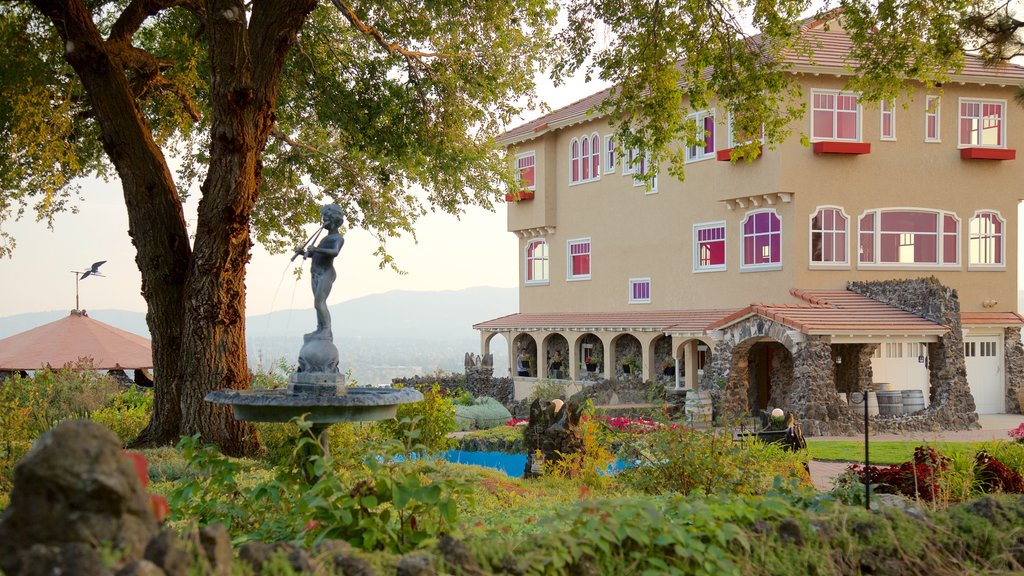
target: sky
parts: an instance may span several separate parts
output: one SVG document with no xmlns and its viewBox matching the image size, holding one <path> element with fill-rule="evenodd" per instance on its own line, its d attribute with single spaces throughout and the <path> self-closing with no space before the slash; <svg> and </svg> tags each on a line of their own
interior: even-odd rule
<svg viewBox="0 0 1024 576">
<path fill-rule="evenodd" d="M 103 277 L 90 277 L 79 282 L 79 306 L 83 309 L 117 309 L 145 312 L 147 306 L 141 295 L 141 277 L 135 262 L 135 250 L 128 235 L 128 220 L 119 180 L 105 182 L 94 180 L 83 181 L 78 213 L 65 212 L 56 216 L 52 231 L 29 214 L 20 221 L 3 223 L 0 227 L 14 236 L 17 245 L 11 258 L 0 258 L 0 317 L 30 312 L 73 309 L 75 305 L 75 275 L 72 271 L 86 271 L 93 262 L 107 260 L 100 269 Z M 407 275 L 400 275 L 390 269 L 380 270 L 375 255 L 377 241 L 362 229 L 345 232 L 345 245 L 334 263 L 339 275 L 327 302 L 331 305 L 363 296 L 395 290 L 455 290 L 476 286 L 513 287 L 518 283 L 518 240 L 507 229 L 506 205 L 497 202 L 494 212 L 471 206 L 459 219 L 446 214 L 427 214 L 416 225 L 418 244 L 408 237 L 389 240 L 389 249 Z M 271 255 L 258 245 L 253 250 L 246 277 L 248 316 L 313 305 L 307 272 L 297 283 L 290 271 L 302 261 L 290 262 L 290 254 Z M 603 85 L 576 80 L 556 90 L 546 78 L 538 78 L 538 94 L 553 110 L 602 89 Z M 184 208 L 190 229 L 194 229 L 198 193 Z M 508 127 L 536 117 L 541 113 L 534 111 Z M 307 226 L 307 236 L 313 233 L 316 225 Z"/>
</svg>

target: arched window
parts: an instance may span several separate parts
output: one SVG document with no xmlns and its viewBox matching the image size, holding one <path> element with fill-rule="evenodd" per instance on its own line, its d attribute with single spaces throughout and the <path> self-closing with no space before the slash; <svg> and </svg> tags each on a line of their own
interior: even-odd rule
<svg viewBox="0 0 1024 576">
<path fill-rule="evenodd" d="M 591 179 L 597 179 L 600 175 L 601 141 L 600 136 L 595 132 L 591 137 L 590 153 L 591 175 Z"/>
<path fill-rule="evenodd" d="M 741 247 L 743 268 L 753 268 L 776 269 L 781 268 L 781 223 L 775 209 L 755 211 L 748 213 L 742 225 L 742 240 Z"/>
<path fill-rule="evenodd" d="M 848 219 L 842 209 L 837 207 L 822 207 L 811 217 L 810 236 L 810 263 L 815 264 L 826 264 L 845 265 L 849 264 L 848 253 Z"/>
<path fill-rule="evenodd" d="M 959 221 L 953 213 L 934 210 L 912 208 L 908 209 L 879 209 L 866 211 L 859 220 L 859 255 L 858 262 L 862 265 L 896 265 L 909 267 L 922 266 L 955 266 L 959 264 Z"/>
<path fill-rule="evenodd" d="M 1004 257 L 1004 222 L 997 212 L 989 211 L 978 211 L 969 221 L 969 266 L 987 267 L 985 266 L 1001 267 L 1005 266 Z"/>
<path fill-rule="evenodd" d="M 549 267 L 548 246 L 545 240 L 541 239 L 531 240 L 527 245 L 525 262 L 526 268 L 525 280 L 526 284 L 546 284 L 549 280 Z"/>
<path fill-rule="evenodd" d="M 570 183 L 578 183 L 581 179 L 581 169 L 580 142 L 576 139 L 572 139 L 570 146 L 570 151 L 571 167 L 570 174 L 571 176 Z"/>
<path fill-rule="evenodd" d="M 589 160 L 590 152 L 590 139 L 584 136 L 581 140 L 582 175 L 580 181 L 584 182 L 590 180 L 590 164 Z"/>
</svg>

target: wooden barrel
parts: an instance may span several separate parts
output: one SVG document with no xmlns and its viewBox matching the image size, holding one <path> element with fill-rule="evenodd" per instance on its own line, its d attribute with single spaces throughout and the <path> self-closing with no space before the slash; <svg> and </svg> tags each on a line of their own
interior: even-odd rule
<svg viewBox="0 0 1024 576">
<path fill-rule="evenodd" d="M 686 392 L 685 407 L 685 413 L 690 424 L 697 428 L 705 428 L 710 426 L 712 421 L 712 399 L 709 392 L 696 390 L 690 390 Z"/>
<path fill-rule="evenodd" d="M 879 391 L 876 393 L 877 399 L 877 405 L 879 416 L 897 416 L 903 414 L 902 395 L 900 391 Z"/>
<path fill-rule="evenodd" d="M 868 393 L 868 412 L 869 416 L 875 416 L 879 414 L 879 410 L 877 398 L 877 393 L 872 391 Z"/>
<path fill-rule="evenodd" d="M 903 411 L 904 414 L 910 414 L 921 411 L 925 408 L 925 403 L 923 391 L 918 389 L 914 389 L 901 391 Z"/>
<path fill-rule="evenodd" d="M 878 382 L 872 384 L 872 389 L 879 392 L 888 391 L 893 391 L 893 383 Z"/>
</svg>

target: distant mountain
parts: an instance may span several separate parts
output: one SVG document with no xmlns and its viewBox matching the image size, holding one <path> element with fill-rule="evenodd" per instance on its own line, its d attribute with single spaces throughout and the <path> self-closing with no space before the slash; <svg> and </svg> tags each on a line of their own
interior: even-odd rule
<svg viewBox="0 0 1024 576">
<path fill-rule="evenodd" d="M 365 384 L 386 384 L 393 377 L 427 373 L 437 370 L 462 371 L 464 352 L 479 353 L 479 334 L 471 328 L 473 324 L 515 312 L 518 308 L 517 288 L 476 287 L 461 290 L 443 291 L 394 291 L 357 298 L 330 307 L 335 342 L 339 349 L 341 370 L 351 369 L 355 378 Z M 316 322 L 313 309 L 282 311 L 247 317 L 247 343 L 249 362 L 253 368 L 295 364 L 295 357 L 302 344 L 302 334 L 313 330 Z M 50 311 L 23 314 L 0 318 L 0 339 L 60 319 L 70 311 Z M 119 310 L 88 310 L 89 317 L 149 338 L 144 313 Z M 500 338 L 495 344 L 495 372 L 503 375 L 507 369 L 507 351 Z"/>
</svg>

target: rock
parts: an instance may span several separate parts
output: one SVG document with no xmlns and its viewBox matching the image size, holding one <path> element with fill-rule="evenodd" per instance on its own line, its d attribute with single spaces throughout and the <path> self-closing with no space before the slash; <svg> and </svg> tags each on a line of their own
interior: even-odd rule
<svg viewBox="0 0 1024 576">
<path fill-rule="evenodd" d="M 296 572 L 315 572 L 314 562 L 308 552 L 289 543 L 282 543 L 269 544 L 261 542 L 251 542 L 242 546 L 239 550 L 239 557 L 241 561 L 248 563 L 255 573 L 259 574 L 265 564 L 278 554 L 284 554 L 291 568 Z"/>
<path fill-rule="evenodd" d="M 215 523 L 202 528 L 199 533 L 199 539 L 202 551 L 211 568 L 216 575 L 230 576 L 233 553 L 230 540 L 230 535 L 225 527 L 219 523 Z"/>
<path fill-rule="evenodd" d="M 396 572 L 396 576 L 436 576 L 437 572 L 433 564 L 433 560 L 430 556 L 420 553 L 415 553 L 402 557 L 399 561 Z"/>
<path fill-rule="evenodd" d="M 166 576 L 166 573 L 159 566 L 148 560 L 143 559 L 131 562 L 116 573 L 116 576 Z"/>
<path fill-rule="evenodd" d="M 194 553 L 190 546 L 180 540 L 176 534 L 169 530 L 164 530 L 150 540 L 146 547 L 144 557 L 158 566 L 170 576 L 187 576 L 195 561 Z"/>
<path fill-rule="evenodd" d="M 346 556 L 336 555 L 333 560 L 333 565 L 336 572 L 344 576 L 376 576 L 376 573 L 368 562 L 360 558 L 353 556 Z"/>
<path fill-rule="evenodd" d="M 900 510 L 916 520 L 930 523 L 930 521 L 920 508 L 914 505 L 913 501 L 900 495 L 894 494 L 877 493 L 872 496 L 872 504 L 871 508 L 874 510 L 881 510 L 885 508 L 892 508 Z"/>
<path fill-rule="evenodd" d="M 798 522 L 791 518 L 783 518 L 779 523 L 777 529 L 777 533 L 779 537 L 783 542 L 788 542 L 800 546 L 804 545 L 805 539 L 801 527 Z"/>
<path fill-rule="evenodd" d="M 461 541 L 446 534 L 441 537 L 438 546 L 439 551 L 441 552 L 448 568 L 455 572 L 470 576 L 483 575 L 484 573 L 476 559 L 472 554 L 466 544 Z"/>
<path fill-rule="evenodd" d="M 40 544 L 35 544 L 15 556 L 20 563 L 20 569 L 16 571 L 5 571 L 11 576 L 50 576 L 66 574 L 78 576 L 106 576 L 110 574 L 110 570 L 105 567 L 98 550 L 91 546 L 77 542 L 66 544 L 62 546 L 51 546 Z"/>
<path fill-rule="evenodd" d="M 9 505 L 0 518 L 0 569 L 10 575 L 21 574 L 24 567 L 20 557 L 36 544 L 61 548 L 80 543 L 90 548 L 109 547 L 127 562 L 141 558 L 147 542 L 158 530 L 149 500 L 130 460 L 123 456 L 119 439 L 105 427 L 90 421 L 66 421 L 39 437 L 31 449 L 15 468 L 14 483 Z"/>
<path fill-rule="evenodd" d="M 528 457 L 523 478 L 533 478 L 542 474 L 540 462 L 535 462 L 535 455 L 539 450 L 544 462 L 557 462 L 565 455 L 576 453 L 583 449 L 583 439 L 579 430 L 579 424 L 582 413 L 582 405 L 572 400 L 556 412 L 550 403 L 546 408 L 542 407 L 539 400 L 535 400 L 531 405 L 530 420 L 524 432 L 524 446 Z"/>
</svg>

